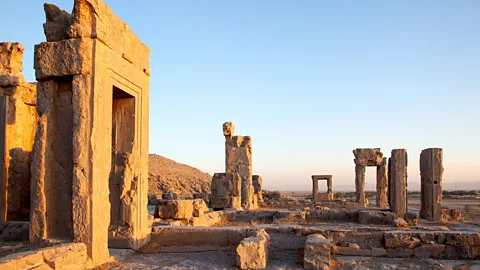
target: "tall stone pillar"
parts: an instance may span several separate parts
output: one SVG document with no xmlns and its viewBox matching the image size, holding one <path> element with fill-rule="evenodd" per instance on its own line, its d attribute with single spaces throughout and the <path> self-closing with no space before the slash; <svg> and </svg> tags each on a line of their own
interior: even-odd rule
<svg viewBox="0 0 480 270">
<path fill-rule="evenodd" d="M 406 149 L 394 149 L 391 153 L 391 164 L 389 165 L 391 178 L 390 182 L 391 186 L 391 203 L 390 208 L 398 217 L 403 217 L 408 208 L 407 207 L 407 154 Z"/>
<path fill-rule="evenodd" d="M 365 174 L 366 170 L 365 166 L 360 165 L 356 164 L 355 169 L 355 176 L 356 196 L 357 201 L 360 205 L 360 206 L 364 207 L 366 206 L 365 193 L 364 189 L 365 181 Z"/>
<path fill-rule="evenodd" d="M 225 140 L 226 162 L 226 173 L 236 175 L 241 179 L 241 207 L 245 210 L 253 209 L 257 208 L 257 201 L 254 197 L 254 189 L 252 179 L 252 141 L 250 136 L 234 136 L 234 127 L 231 121 L 223 124 L 223 130 L 226 141 Z"/>
<path fill-rule="evenodd" d="M 420 217 L 432 221 L 436 221 L 438 222 L 442 220 L 442 177 L 444 169 L 443 166 L 443 150 L 440 148 L 430 148 L 422 151 L 420 157 L 421 185 L 421 202 Z"/>
<path fill-rule="evenodd" d="M 387 203 L 387 196 L 386 192 L 387 190 L 387 160 L 385 157 L 382 164 L 377 166 L 377 173 L 376 188 L 377 192 L 376 197 L 376 206 L 381 208 L 385 208 Z"/>
<path fill-rule="evenodd" d="M 318 179 L 316 179 L 312 177 L 312 201 L 314 202 L 317 200 L 315 199 L 318 193 Z"/>
</svg>

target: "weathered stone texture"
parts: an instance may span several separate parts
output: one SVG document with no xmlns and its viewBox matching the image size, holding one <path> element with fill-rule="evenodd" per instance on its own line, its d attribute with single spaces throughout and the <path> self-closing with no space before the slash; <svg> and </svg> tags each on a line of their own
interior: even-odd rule
<svg viewBox="0 0 480 270">
<path fill-rule="evenodd" d="M 390 212 L 384 211 L 359 211 L 358 216 L 359 222 L 362 224 L 384 224 L 384 225 L 388 224 L 392 224 L 392 223 L 394 219 L 394 214 Z"/>
<path fill-rule="evenodd" d="M 382 208 L 386 208 L 388 199 L 387 198 L 387 159 L 385 158 L 384 157 L 382 165 L 377 166 L 376 185 L 376 192 L 377 190 L 376 199 L 376 206 Z"/>
<path fill-rule="evenodd" d="M 203 199 L 197 199 L 193 200 L 163 200 L 158 202 L 154 215 L 155 218 L 170 219 L 186 219 L 194 217 L 199 217 L 205 215 L 203 214 L 209 210 L 206 204 Z"/>
<path fill-rule="evenodd" d="M 57 41 L 68 39 L 67 30 L 72 23 L 72 17 L 69 13 L 65 11 L 60 9 L 54 5 L 46 3 L 44 5 L 44 9 L 46 16 L 46 22 L 43 26 L 45 35 L 48 42 Z"/>
<path fill-rule="evenodd" d="M 255 209 L 256 207 L 254 197 L 254 190 L 252 182 L 252 142 L 250 136 L 234 136 L 230 139 L 226 139 L 225 145 L 226 149 L 226 174 L 235 174 L 239 176 L 241 180 L 241 205 L 243 209 Z"/>
<path fill-rule="evenodd" d="M 243 240 L 239 244 L 236 249 L 236 256 L 237 266 L 241 269 L 265 269 L 267 264 L 268 256 L 268 238 L 261 234 L 257 236 L 248 237 Z"/>
<path fill-rule="evenodd" d="M 377 166 L 377 185 L 376 183 L 377 190 L 376 203 L 377 207 L 386 207 L 387 198 L 386 194 L 387 182 L 386 158 L 383 158 L 383 154 L 380 150 L 380 148 L 358 148 L 353 150 L 355 166 L 355 181 L 357 202 L 361 205 L 366 207 L 368 203 L 365 197 L 364 187 L 365 183 L 365 176 L 366 166 Z"/>
<path fill-rule="evenodd" d="M 263 202 L 263 192 L 262 194 L 263 181 L 262 177 L 258 175 L 253 175 L 252 178 L 252 182 L 254 189 L 254 193 L 257 197 L 257 202 Z"/>
<path fill-rule="evenodd" d="M 0 115 L 3 117 L 0 125 L 1 153 L 2 167 L 0 171 L 0 221 L 28 221 L 30 213 L 30 182 L 31 176 L 30 171 L 31 155 L 36 127 L 37 117 L 35 108 L 36 100 L 36 84 L 25 82 L 22 73 L 22 57 L 24 49 L 20 43 L 13 43 L 5 42 L 0 44 L 0 97 L 2 105 Z"/>
<path fill-rule="evenodd" d="M 418 224 L 418 213 L 414 212 L 406 212 L 404 215 L 404 220 L 409 224 L 407 225 L 413 226 L 417 226 Z"/>
<path fill-rule="evenodd" d="M 23 252 L 7 256 L 0 259 L 0 269 L 86 269 L 92 266 L 88 263 L 87 249 L 84 243 L 70 243 L 32 251 Z"/>
<path fill-rule="evenodd" d="M 308 236 L 305 243 L 304 256 L 304 269 L 321 270 L 325 270 L 330 269 L 330 262 L 331 258 L 332 246 L 331 242 L 322 235 L 320 234 L 313 234 Z"/>
<path fill-rule="evenodd" d="M 406 149 L 394 149 L 391 153 L 391 159 L 390 157 L 391 164 L 389 164 L 389 169 L 391 170 L 389 174 L 391 178 L 389 181 L 390 185 L 390 209 L 399 217 L 403 217 L 408 209 L 407 206 L 407 154 Z"/>
<path fill-rule="evenodd" d="M 238 174 L 230 173 L 215 173 L 212 178 L 211 189 L 210 203 L 210 207 L 217 209 L 229 208 L 240 209 L 241 207 L 240 200 L 241 202 L 241 179 Z"/>
<path fill-rule="evenodd" d="M 480 258 L 480 233 L 476 232 L 456 232 L 452 231 L 420 232 L 404 232 L 400 231 L 394 232 L 384 232 L 385 244 L 388 257 L 412 257 L 450 259 L 467 259 L 471 260 Z"/>
<path fill-rule="evenodd" d="M 355 167 L 355 179 L 356 195 L 356 199 L 358 203 L 359 203 L 361 207 L 365 207 L 367 204 L 364 188 L 365 182 L 365 177 L 366 167 L 361 165 L 356 164 Z"/>
<path fill-rule="evenodd" d="M 363 166 L 377 166 L 382 165 L 384 161 L 383 158 L 383 154 L 380 149 L 381 148 L 358 148 L 352 151 L 355 157 L 355 164 Z"/>
<path fill-rule="evenodd" d="M 420 155 L 421 186 L 421 202 L 420 217 L 432 221 L 436 221 L 438 222 L 442 220 L 442 177 L 444 169 L 443 166 L 443 151 L 439 148 L 430 148 L 422 151 Z"/>
<path fill-rule="evenodd" d="M 75 0 L 73 11 L 71 15 L 51 5 L 45 4 L 46 20 L 44 27 L 47 41 L 35 46 L 35 67 L 39 93 L 37 108 L 40 118 L 35 140 L 32 163 L 32 214 L 31 233 L 32 239 L 62 237 L 86 244 L 89 256 L 95 264 L 108 258 L 108 241 L 116 242 L 115 247 L 138 248 L 149 240 L 148 215 L 147 210 L 148 176 L 149 50 L 101 0 Z M 51 191 L 54 185 L 58 191 Z"/>
</svg>

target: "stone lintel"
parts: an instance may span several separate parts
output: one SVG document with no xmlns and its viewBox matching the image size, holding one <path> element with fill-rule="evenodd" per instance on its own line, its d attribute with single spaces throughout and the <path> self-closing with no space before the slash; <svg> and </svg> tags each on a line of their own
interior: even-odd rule
<svg viewBox="0 0 480 270">
<path fill-rule="evenodd" d="M 34 66 L 36 73 L 36 79 L 40 81 L 45 80 L 51 77 L 60 77 L 87 74 L 91 74 L 93 53 L 93 40 L 88 38 L 80 38 L 51 42 L 43 42 L 35 46 L 35 51 Z"/>
</svg>

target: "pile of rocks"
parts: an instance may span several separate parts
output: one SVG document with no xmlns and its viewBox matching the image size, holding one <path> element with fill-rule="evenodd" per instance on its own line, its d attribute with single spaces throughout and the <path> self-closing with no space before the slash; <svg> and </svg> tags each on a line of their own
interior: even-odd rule
<svg viewBox="0 0 480 270">
<path fill-rule="evenodd" d="M 193 199 L 189 200 L 175 199 L 170 199 L 168 200 L 162 200 L 158 201 L 155 209 L 154 216 L 153 226 L 165 225 L 180 226 L 185 226 L 189 225 L 196 226 L 211 226 L 220 221 L 222 217 L 221 212 L 209 212 L 209 209 L 203 199 Z"/>
</svg>

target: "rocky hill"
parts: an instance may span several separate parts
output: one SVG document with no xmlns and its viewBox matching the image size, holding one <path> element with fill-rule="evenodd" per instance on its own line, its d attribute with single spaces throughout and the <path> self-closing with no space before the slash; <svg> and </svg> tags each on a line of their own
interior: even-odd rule
<svg viewBox="0 0 480 270">
<path fill-rule="evenodd" d="M 149 193 L 152 194 L 175 193 L 182 195 L 190 195 L 196 193 L 210 193 L 210 187 L 212 176 L 188 165 L 178 163 L 162 156 L 154 154 L 149 154 Z"/>
</svg>

